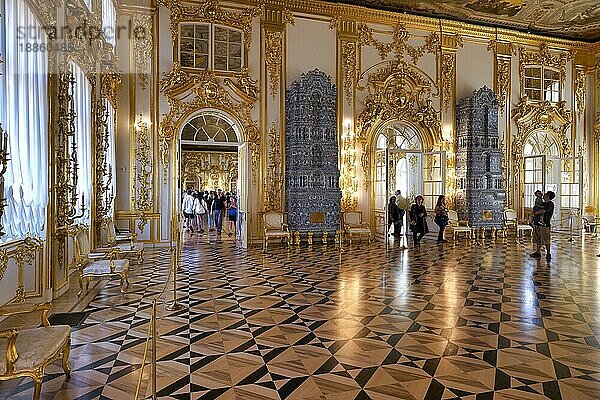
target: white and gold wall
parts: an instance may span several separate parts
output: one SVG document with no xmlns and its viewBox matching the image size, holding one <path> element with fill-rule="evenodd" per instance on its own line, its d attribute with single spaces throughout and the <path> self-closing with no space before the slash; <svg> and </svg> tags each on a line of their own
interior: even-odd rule
<svg viewBox="0 0 600 400">
<path fill-rule="evenodd" d="M 172 228 L 177 221 L 173 214 L 179 200 L 179 129 L 188 118 L 201 110 L 210 109 L 229 114 L 239 127 L 243 142 L 248 145 L 248 217 L 251 241 L 257 244 L 260 234 L 260 213 L 270 209 L 285 210 L 285 89 L 304 72 L 317 68 L 332 76 L 338 87 L 338 137 L 345 154 L 340 154 L 344 209 L 360 209 L 373 220 L 373 158 L 375 133 L 390 119 L 403 119 L 402 114 L 390 108 L 393 115 L 374 117 L 365 106 L 365 99 L 378 99 L 368 81 L 376 75 L 385 82 L 385 67 L 392 62 L 418 74 L 430 83 L 432 112 L 422 104 L 419 109 L 428 118 L 416 124 L 422 132 L 425 150 L 444 150 L 446 154 L 446 194 L 453 194 L 455 106 L 459 100 L 485 85 L 494 89 L 501 103 L 499 126 L 505 160 L 504 184 L 507 189 L 507 205 L 523 213 L 523 143 L 531 132 L 543 129 L 558 142 L 562 157 L 582 156 L 585 164 L 584 205 L 598 213 L 600 114 L 600 45 L 550 38 L 456 22 L 319 2 L 291 1 L 240 2 L 163 0 L 158 2 L 123 1 L 119 6 L 119 24 L 130 24 L 152 33 L 144 40 L 124 39 L 117 43 L 120 67 L 125 73 L 118 104 L 117 199 L 117 218 L 120 223 L 138 231 L 139 237 L 150 242 L 169 242 L 172 238 Z M 178 62 L 178 25 L 182 22 L 206 22 L 244 30 L 244 73 L 220 73 L 182 68 Z M 523 99 L 524 67 L 530 63 L 561 71 L 561 104 L 549 104 Z M 405 89 L 394 88 L 398 95 Z"/>
</svg>

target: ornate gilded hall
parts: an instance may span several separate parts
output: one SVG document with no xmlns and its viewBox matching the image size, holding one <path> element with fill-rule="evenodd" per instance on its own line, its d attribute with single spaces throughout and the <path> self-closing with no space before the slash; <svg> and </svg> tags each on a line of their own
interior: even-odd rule
<svg viewBox="0 0 600 400">
<path fill-rule="evenodd" d="M 0 11 L 0 400 L 276 399 L 437 400 L 587 400 L 600 399 L 600 5 L 597 0 L 440 0 L 436 2 L 375 0 L 1 0 Z"/>
</svg>

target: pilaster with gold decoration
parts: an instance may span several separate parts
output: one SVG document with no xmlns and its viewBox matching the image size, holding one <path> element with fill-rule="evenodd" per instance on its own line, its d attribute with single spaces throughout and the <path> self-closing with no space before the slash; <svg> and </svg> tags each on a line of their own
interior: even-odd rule
<svg viewBox="0 0 600 400">
<path fill-rule="evenodd" d="M 267 4 L 264 9 L 264 13 L 261 25 L 262 36 L 261 53 L 261 59 L 263 82 L 261 117 L 262 142 L 264 146 L 261 153 L 263 158 L 262 167 L 262 207 L 264 211 L 281 210 L 285 209 L 285 172 L 283 166 L 285 162 L 285 106 L 286 72 L 286 29 L 288 24 L 294 25 L 295 21 L 292 13 L 283 6 L 271 4 Z"/>
</svg>

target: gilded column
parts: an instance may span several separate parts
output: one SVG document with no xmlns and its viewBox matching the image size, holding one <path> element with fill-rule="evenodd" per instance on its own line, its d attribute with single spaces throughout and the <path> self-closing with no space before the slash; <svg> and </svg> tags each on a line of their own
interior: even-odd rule
<svg viewBox="0 0 600 400">
<path fill-rule="evenodd" d="M 338 137 L 340 153 L 339 161 L 340 171 L 340 187 L 342 191 L 341 212 L 355 210 L 359 204 L 358 178 L 357 173 L 360 169 L 356 162 L 361 159 L 362 155 L 367 153 L 365 142 L 359 152 L 354 116 L 357 115 L 356 108 L 356 85 L 358 76 L 360 47 L 358 43 L 357 21 L 341 20 L 335 20 L 335 27 L 337 31 L 337 107 Z M 366 212 L 369 207 L 369 199 L 368 196 L 360 202 Z M 362 179 L 368 179 L 365 175 Z"/>
<path fill-rule="evenodd" d="M 444 142 L 437 144 L 441 150 L 445 150 L 446 154 L 446 192 L 449 204 L 454 206 L 454 195 L 456 188 L 456 158 L 455 154 L 456 140 L 456 55 L 458 48 L 463 46 L 463 39 L 459 34 L 442 32 L 440 53 L 438 57 L 438 75 L 440 91 L 441 124 L 442 128 L 441 137 Z"/>
<path fill-rule="evenodd" d="M 516 49 L 512 43 L 495 39 L 490 41 L 487 49 L 493 52 L 494 72 L 494 91 L 497 97 L 499 106 L 499 129 L 502 153 L 502 171 L 503 185 L 506 193 L 505 202 L 505 207 L 514 208 L 513 200 L 515 195 L 510 189 L 509 179 L 511 175 L 509 157 L 510 159 L 511 137 L 511 119 L 510 112 L 512 80 L 512 56 L 516 54 Z"/>
<path fill-rule="evenodd" d="M 596 190 L 597 186 L 593 179 L 589 179 L 589 166 L 594 165 L 597 161 L 597 149 L 592 145 L 593 135 L 589 135 L 588 132 L 593 132 L 594 128 L 594 120 L 586 117 L 591 114 L 586 113 L 587 108 L 593 106 L 593 98 L 589 102 L 587 94 L 588 79 L 594 71 L 594 58 L 593 54 L 586 52 L 578 52 L 573 61 L 572 79 L 573 107 L 574 111 L 573 118 L 572 138 L 574 157 L 581 157 L 583 172 L 583 181 L 580 186 L 583 191 L 583 203 L 581 206 L 585 212 L 585 208 L 594 208 L 595 200 L 590 198 L 590 192 L 596 198 Z"/>
<path fill-rule="evenodd" d="M 286 79 L 286 23 L 295 24 L 292 14 L 282 6 L 266 5 L 261 32 L 262 42 L 261 51 L 262 78 L 261 103 L 261 127 L 263 148 L 261 154 L 261 172 L 259 189 L 262 193 L 263 211 L 278 210 L 283 211 L 285 207 L 285 178 L 285 101 Z M 256 150 L 251 149 L 253 158 L 257 156 Z"/>
</svg>

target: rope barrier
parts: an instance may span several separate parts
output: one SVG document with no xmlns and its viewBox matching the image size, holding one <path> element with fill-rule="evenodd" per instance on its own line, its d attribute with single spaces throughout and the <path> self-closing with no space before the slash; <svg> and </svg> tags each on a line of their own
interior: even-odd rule
<svg viewBox="0 0 600 400">
<path fill-rule="evenodd" d="M 139 394 L 144 371 L 146 364 L 147 356 L 150 340 L 152 339 L 153 343 L 152 366 L 153 364 L 152 377 L 152 385 L 153 399 L 156 399 L 156 316 L 157 302 L 166 292 L 167 287 L 173 274 L 174 254 L 174 250 L 170 248 L 171 256 L 171 266 L 166 280 L 162 290 L 159 294 L 152 299 L 151 318 L 149 322 L 148 330 L 140 372 L 138 380 L 134 399 L 136 400 L 139 398 Z"/>
</svg>

